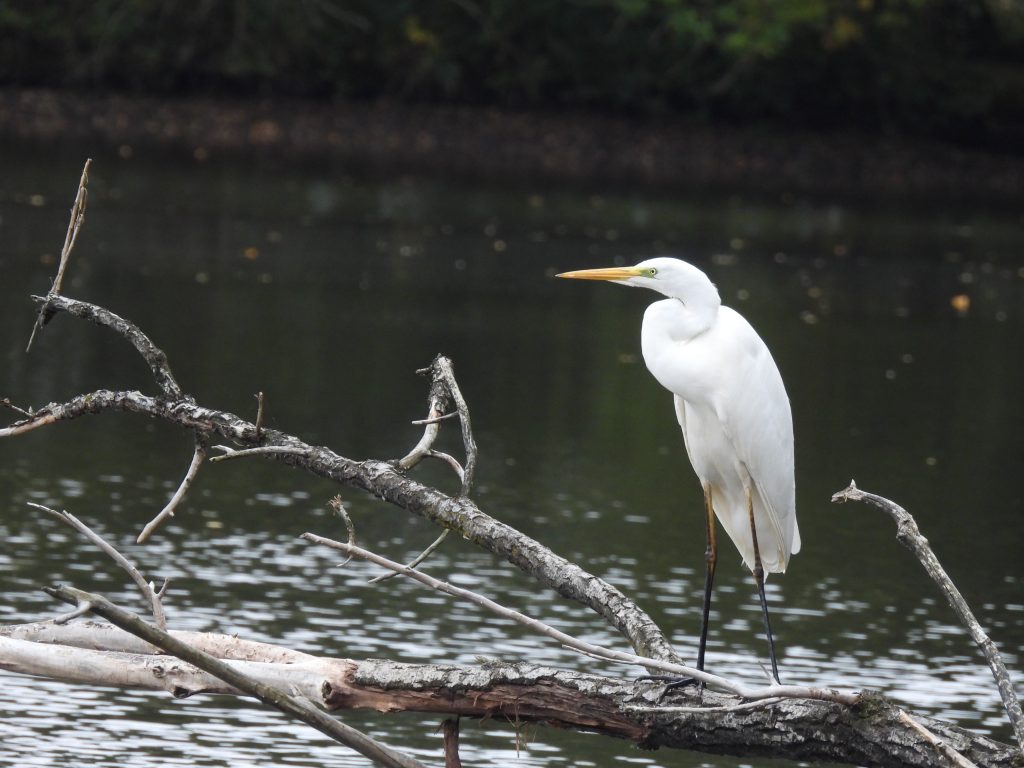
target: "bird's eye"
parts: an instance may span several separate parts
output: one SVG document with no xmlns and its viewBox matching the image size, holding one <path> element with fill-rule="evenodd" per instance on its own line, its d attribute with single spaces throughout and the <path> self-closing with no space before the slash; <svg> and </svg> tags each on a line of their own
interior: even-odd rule
<svg viewBox="0 0 1024 768">
<path fill-rule="evenodd" d="M 653 277 L 657 275 L 658 270 L 657 269 L 652 267 L 647 269 L 647 274 L 649 277 Z"/>
</svg>

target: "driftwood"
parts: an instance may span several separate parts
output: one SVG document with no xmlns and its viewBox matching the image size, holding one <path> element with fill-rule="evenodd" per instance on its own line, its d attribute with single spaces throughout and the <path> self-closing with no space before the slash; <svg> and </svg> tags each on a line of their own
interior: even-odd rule
<svg viewBox="0 0 1024 768">
<path fill-rule="evenodd" d="M 384 712 L 411 711 L 471 717 L 492 717 L 589 731 L 630 740 L 645 748 L 697 749 L 710 753 L 773 757 L 879 766 L 933 766 L 940 763 L 935 747 L 900 720 L 901 710 L 879 696 L 864 696 L 854 708 L 831 702 L 796 699 L 744 702 L 728 695 L 685 689 L 667 707 L 657 703 L 662 686 L 533 665 L 491 662 L 475 666 L 404 664 L 392 661 L 323 658 L 228 636 L 189 632 L 171 632 L 190 645 L 225 659 L 241 672 L 265 684 L 298 691 L 327 710 L 368 709 Z M 57 625 L 47 622 L 0 629 L 0 654 L 5 669 L 90 684 L 103 683 L 167 691 L 178 698 L 203 693 L 238 694 L 234 687 L 105 624 Z M 913 716 L 923 727 L 979 766 L 1013 766 L 1019 753 L 1010 747 L 932 718 Z"/>
<path fill-rule="evenodd" d="M 399 461 L 355 460 L 263 425 L 264 401 L 260 396 L 255 423 L 228 412 L 201 406 L 179 386 L 163 353 L 136 325 L 104 308 L 61 296 L 59 279 L 39 304 L 39 328 L 56 312 L 64 312 L 111 329 L 129 342 L 148 364 L 160 394 L 100 389 L 34 410 L 8 404 L 23 417 L 0 430 L 1 439 L 87 415 L 121 411 L 159 419 L 193 433 L 196 447 L 184 479 L 168 504 L 140 534 L 140 542 L 153 535 L 184 498 L 211 451 L 221 451 L 209 461 L 247 458 L 277 461 L 363 491 L 436 524 L 445 536 L 450 530 L 515 566 L 541 584 L 601 615 L 634 649 L 631 654 L 589 646 L 519 614 L 512 617 L 582 653 L 635 665 L 619 679 L 522 664 L 481 663 L 475 666 L 407 665 L 395 661 L 328 659 L 221 635 L 164 631 L 159 591 L 130 567 L 129 572 L 152 604 L 156 627 L 97 595 L 62 586 L 46 588 L 48 593 L 75 606 L 73 611 L 49 622 L 0 628 L 0 669 L 83 683 L 159 689 L 180 697 L 213 692 L 252 695 L 315 726 L 382 765 L 414 767 L 420 763 L 325 715 L 324 711 L 365 708 L 386 712 L 406 710 L 469 717 L 498 717 L 591 731 L 632 741 L 643 748 L 669 747 L 715 753 L 882 766 L 1007 766 L 1020 764 L 1021 751 L 941 721 L 907 713 L 876 694 L 811 687 L 771 685 L 753 688 L 684 666 L 656 623 L 620 590 L 549 550 L 541 543 L 488 515 L 470 497 L 476 453 L 468 412 L 449 361 L 439 356 L 426 372 L 432 377 L 423 439 Z M 385 565 L 394 573 L 510 616 L 516 613 L 480 596 L 432 581 L 410 566 L 393 563 L 353 546 L 308 534 L 308 538 Z M 441 459 L 460 476 L 461 492 L 452 496 L 416 481 L 408 473 L 424 458 Z M 684 687 L 662 702 L 663 686 L 631 679 L 636 668 L 697 676 L 708 688 Z M 465 451 L 464 463 L 432 447 L 443 422 L 458 418 Z M 84 215 L 84 171 L 61 264 L 62 275 Z M 445 720 L 445 765 L 457 766 L 458 720 Z M 98 614 L 120 628 L 70 619 L 88 613 Z M 85 528 L 68 513 L 46 510 L 80 529 Z M 99 537 L 85 529 L 83 533 L 114 557 Z M 1006 704 L 1015 729 L 1014 708 L 1015 700 Z M 334 507 L 351 525 L 339 501 Z"/>
</svg>

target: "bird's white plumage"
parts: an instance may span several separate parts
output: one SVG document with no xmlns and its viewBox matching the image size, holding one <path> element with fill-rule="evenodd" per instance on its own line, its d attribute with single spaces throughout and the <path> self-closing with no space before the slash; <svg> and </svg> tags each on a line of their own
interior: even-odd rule
<svg viewBox="0 0 1024 768">
<path fill-rule="evenodd" d="M 566 276 L 608 273 L 615 282 L 655 290 L 669 297 L 649 305 L 644 317 L 641 336 L 643 356 L 648 369 L 663 386 L 674 394 L 675 409 L 690 460 L 704 488 L 710 488 L 714 513 L 752 571 L 755 563 L 747 500 L 747 488 L 751 494 L 760 557 L 765 573 L 785 571 L 790 555 L 800 550 L 800 537 L 796 520 L 792 418 L 790 405 L 780 373 L 766 345 L 747 321 L 735 311 L 722 305 L 717 290 L 702 271 L 676 258 L 655 258 L 625 269 L 571 273 Z"/>
</svg>

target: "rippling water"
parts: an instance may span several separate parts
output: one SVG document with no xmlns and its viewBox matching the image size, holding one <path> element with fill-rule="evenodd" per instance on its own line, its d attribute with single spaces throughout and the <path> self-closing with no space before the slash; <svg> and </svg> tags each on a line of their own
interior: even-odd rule
<svg viewBox="0 0 1024 768">
<path fill-rule="evenodd" d="M 440 351 L 453 356 L 482 451 L 475 497 L 485 511 L 523 530 L 633 595 L 687 652 L 698 629 L 704 547 L 700 492 L 686 461 L 669 402 L 639 362 L 638 324 L 648 296 L 612 286 L 561 284 L 553 272 L 673 252 L 702 266 L 769 342 L 789 387 L 797 431 L 798 507 L 805 548 L 768 590 L 785 681 L 880 689 L 911 708 L 1009 739 L 997 693 L 982 659 L 882 512 L 827 501 L 851 479 L 908 506 L 1012 668 L 1019 667 L 1024 628 L 1021 552 L 1024 504 L 1016 477 L 1024 450 L 1020 393 L 1024 387 L 1024 229 L 1020 214 L 960 203 L 955 207 L 664 193 L 349 175 L 344 168 L 298 168 L 262 157 L 193 163 L 137 151 L 130 160 L 96 153 L 90 208 L 65 291 L 134 318 L 167 351 L 182 385 L 204 404 L 252 415 L 255 390 L 267 392 L 269 424 L 352 457 L 400 457 L 415 441 L 427 391 L 414 372 Z M 511 624 L 408 583 L 366 584 L 377 570 L 299 541 L 300 532 L 344 536 L 325 504 L 338 488 L 275 465 L 239 461 L 206 466 L 184 509 L 149 546 L 136 547 L 133 537 L 172 492 L 192 453 L 187 435 L 129 416 L 102 416 L 0 442 L 0 623 L 50 618 L 57 609 L 38 587 L 61 580 L 140 607 L 120 571 L 26 501 L 65 507 L 109 536 L 154 577 L 171 577 L 168 617 L 174 628 L 224 631 L 326 655 L 472 664 L 481 655 L 628 675 L 636 672 L 577 657 Z M 84 688 L 6 675 L 0 688 L 0 763 L 14 765 L 361 765 L 365 762 L 260 706 L 213 696 L 175 702 L 163 693 Z M 0 191 L 0 396 L 34 406 L 100 386 L 153 390 L 138 359 L 107 332 L 58 316 L 27 357 L 21 352 L 34 318 L 26 294 L 45 291 L 85 147 L 4 149 Z M 647 753 L 610 739 L 538 729 L 491 721 L 463 725 L 463 758 L 473 765 L 752 765 L 756 763 L 669 752 Z M 504 563 L 460 541 L 450 541 L 429 560 L 428 570 L 594 642 L 623 647 L 595 616 L 535 586 Z M 730 545 L 723 543 L 708 664 L 719 673 L 758 683 L 766 651 L 753 586 Z M 411 558 L 437 535 L 425 522 L 343 489 L 361 543 L 396 559 Z M 440 744 L 436 718 L 341 713 L 345 720 L 436 765 Z M 419 477 L 455 489 L 441 467 L 424 467 Z"/>
</svg>

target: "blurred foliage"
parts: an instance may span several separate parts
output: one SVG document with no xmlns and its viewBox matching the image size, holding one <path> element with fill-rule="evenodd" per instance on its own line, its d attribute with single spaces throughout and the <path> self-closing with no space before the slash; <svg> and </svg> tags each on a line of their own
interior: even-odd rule
<svg viewBox="0 0 1024 768">
<path fill-rule="evenodd" d="M 277 95 L 367 99 L 376 98 L 553 109 L 581 107 L 635 113 L 683 113 L 748 122 L 765 120 L 805 126 L 842 126 L 1008 144 L 1024 138 L 1024 0 L 525 0 L 257 0 L 174 2 L 170 0 L 0 0 L 0 84 L 111 88 L 132 92 Z"/>
</svg>

